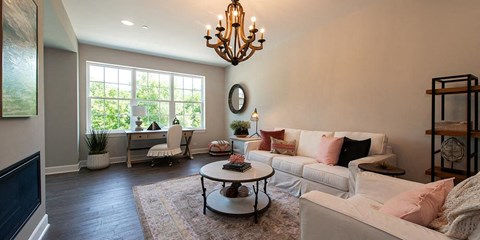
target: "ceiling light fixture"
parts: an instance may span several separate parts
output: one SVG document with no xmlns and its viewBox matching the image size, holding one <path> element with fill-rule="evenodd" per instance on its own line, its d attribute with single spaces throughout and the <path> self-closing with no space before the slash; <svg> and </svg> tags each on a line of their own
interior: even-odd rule
<svg viewBox="0 0 480 240">
<path fill-rule="evenodd" d="M 210 35 L 211 26 L 207 24 L 207 34 L 205 37 L 207 47 L 214 48 L 217 54 L 225 60 L 231 63 L 235 66 L 248 59 L 258 50 L 263 50 L 264 36 L 264 29 L 260 30 L 259 46 L 254 46 L 253 44 L 256 39 L 256 34 L 258 30 L 256 27 L 256 17 L 251 17 L 252 25 L 248 28 L 249 35 L 245 36 L 244 25 L 244 20 L 245 14 L 239 0 L 231 0 L 232 3 L 229 4 L 225 13 L 226 22 L 224 27 L 222 25 L 223 15 L 218 15 L 218 24 L 215 35 L 217 39 L 216 43 L 211 44 L 209 41 L 213 38 Z"/>
<path fill-rule="evenodd" d="M 132 26 L 135 24 L 133 22 L 126 20 L 122 20 L 121 23 L 127 26 Z"/>
<path fill-rule="evenodd" d="M 146 25 L 142 25 L 141 28 L 144 29 L 148 29 L 150 28 Z"/>
</svg>

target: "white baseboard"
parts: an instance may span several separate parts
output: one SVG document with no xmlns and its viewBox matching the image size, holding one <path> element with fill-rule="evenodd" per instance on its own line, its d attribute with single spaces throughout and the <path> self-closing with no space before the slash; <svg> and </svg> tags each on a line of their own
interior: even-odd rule
<svg viewBox="0 0 480 240">
<path fill-rule="evenodd" d="M 46 167 L 45 170 L 46 175 L 50 175 L 63 173 L 74 172 L 78 172 L 81 168 L 86 167 L 86 161 L 88 160 L 80 160 L 77 164 L 73 165 L 59 166 L 50 167 Z M 112 164 L 121 163 L 125 163 L 126 161 L 126 156 L 120 156 L 118 157 L 111 157 L 110 159 L 110 163 Z M 145 154 L 139 154 L 137 155 L 132 155 L 132 161 L 135 162 L 148 160 L 149 161 L 150 160 L 146 158 Z M 191 153 L 193 154 L 197 154 L 208 153 L 208 148 L 197 148 L 195 149 L 191 149 Z"/>
<path fill-rule="evenodd" d="M 45 214 L 41 221 L 38 224 L 29 238 L 29 240 L 41 240 L 44 236 L 50 226 L 50 225 L 48 222 L 48 216 L 49 215 Z"/>
<path fill-rule="evenodd" d="M 126 156 L 120 156 L 118 157 L 111 157 L 110 160 L 110 164 L 125 163 L 126 161 Z M 86 164 L 87 160 L 80 160 L 79 163 L 79 168 L 87 167 L 86 166 Z M 132 155 L 132 159 L 145 159 L 145 155 Z"/>
<path fill-rule="evenodd" d="M 122 156 L 118 157 L 114 157 L 110 158 L 110 162 L 111 164 L 120 163 L 126 162 L 126 156 Z"/>
<path fill-rule="evenodd" d="M 193 154 L 197 154 L 208 153 L 208 148 L 197 148 L 195 149 L 191 149 L 191 153 Z"/>
<path fill-rule="evenodd" d="M 45 174 L 48 175 L 58 174 L 65 173 L 74 172 L 78 172 L 80 168 L 79 163 L 72 165 L 59 166 L 47 167 L 45 169 Z"/>
</svg>

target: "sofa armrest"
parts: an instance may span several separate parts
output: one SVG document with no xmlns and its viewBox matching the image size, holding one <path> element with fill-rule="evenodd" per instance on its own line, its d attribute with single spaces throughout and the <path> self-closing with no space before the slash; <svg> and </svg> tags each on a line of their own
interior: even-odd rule
<svg viewBox="0 0 480 240">
<path fill-rule="evenodd" d="M 364 163 L 376 163 L 385 162 L 389 164 L 390 165 L 396 166 L 396 155 L 394 154 L 384 154 L 380 155 L 372 155 L 349 162 L 348 168 L 349 170 L 349 195 L 352 196 L 355 194 L 355 188 L 356 176 L 359 172 L 363 172 L 358 167 L 359 164 Z"/>
<path fill-rule="evenodd" d="M 356 205 L 348 200 L 340 198 L 318 191 L 312 191 L 301 196 L 300 201 L 300 219 L 301 239 L 319 239 L 319 235 L 323 239 L 335 240 L 336 239 L 367 239 L 372 240 L 399 239 L 412 240 L 416 239 L 429 240 L 429 239 L 442 240 L 450 239 L 441 233 L 407 221 L 385 214 L 367 206 L 362 206 Z"/>
<path fill-rule="evenodd" d="M 391 198 L 401 193 L 423 185 L 422 183 L 419 183 L 396 178 L 365 171 L 358 173 L 356 178 L 355 195 L 362 195 L 362 196 L 383 204 L 384 203 Z"/>
<path fill-rule="evenodd" d="M 258 150 L 259 146 L 260 146 L 261 140 L 257 140 L 255 141 L 249 141 L 244 143 L 244 155 L 246 159 L 250 159 L 248 157 L 248 153 L 253 150 Z"/>
</svg>

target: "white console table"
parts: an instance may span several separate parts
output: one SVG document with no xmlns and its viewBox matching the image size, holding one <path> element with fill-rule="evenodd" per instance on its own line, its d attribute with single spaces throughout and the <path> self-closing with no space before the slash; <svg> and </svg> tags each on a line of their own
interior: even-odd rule
<svg viewBox="0 0 480 240">
<path fill-rule="evenodd" d="M 131 161 L 131 152 L 137 150 L 141 150 L 148 149 L 152 146 L 148 147 L 136 148 L 132 148 L 132 142 L 137 141 L 154 140 L 167 139 L 167 135 L 168 129 L 162 130 L 148 130 L 138 131 L 126 130 L 125 132 L 127 136 L 127 167 L 131 167 L 132 162 Z M 187 156 L 191 159 L 194 159 L 189 147 L 191 140 L 193 136 L 194 129 L 182 129 L 182 133 L 184 142 L 180 145 L 185 147 L 183 154 L 183 156 Z"/>
</svg>

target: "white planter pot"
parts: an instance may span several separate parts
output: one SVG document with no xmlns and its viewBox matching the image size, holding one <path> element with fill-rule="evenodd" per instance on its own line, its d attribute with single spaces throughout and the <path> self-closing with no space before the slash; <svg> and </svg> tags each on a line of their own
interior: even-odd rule
<svg viewBox="0 0 480 240">
<path fill-rule="evenodd" d="M 104 154 L 102 154 L 88 155 L 87 162 L 87 168 L 93 170 L 102 169 L 108 167 L 110 164 L 109 154 L 108 152 Z"/>
</svg>

